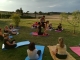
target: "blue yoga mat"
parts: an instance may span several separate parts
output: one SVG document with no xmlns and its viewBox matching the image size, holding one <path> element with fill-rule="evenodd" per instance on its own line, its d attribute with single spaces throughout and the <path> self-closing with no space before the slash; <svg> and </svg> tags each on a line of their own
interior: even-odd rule
<svg viewBox="0 0 80 60">
<path fill-rule="evenodd" d="M 30 44 L 30 42 L 28 41 L 21 41 L 23 42 L 18 42 L 16 48 L 21 46 Z"/>
<path fill-rule="evenodd" d="M 9 38 L 13 38 L 13 36 L 9 36 Z"/>
<path fill-rule="evenodd" d="M 36 47 L 35 45 L 36 49 L 41 50 L 41 54 L 39 58 L 36 60 L 42 60 L 42 58 L 45 46 L 36 45 Z M 29 59 L 28 55 L 25 59 L 25 60 L 29 60 Z"/>
<path fill-rule="evenodd" d="M 16 47 L 15 48 L 25 45 L 31 44 L 30 43 L 29 41 L 21 41 L 23 42 L 18 42 Z M 4 44 L 2 44 L 2 49 L 5 50 L 6 50 Z"/>
</svg>

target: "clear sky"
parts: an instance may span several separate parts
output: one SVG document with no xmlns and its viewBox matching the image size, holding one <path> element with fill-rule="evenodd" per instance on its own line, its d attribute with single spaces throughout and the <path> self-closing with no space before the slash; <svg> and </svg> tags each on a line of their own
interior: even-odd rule
<svg viewBox="0 0 80 60">
<path fill-rule="evenodd" d="M 46 12 L 72 12 L 76 10 L 80 10 L 80 0 L 0 0 L 0 10 L 7 11 L 15 11 L 15 10 L 20 8 L 21 6 L 24 12 L 30 11 L 31 12 L 37 11 L 38 13 L 39 11 Z"/>
</svg>

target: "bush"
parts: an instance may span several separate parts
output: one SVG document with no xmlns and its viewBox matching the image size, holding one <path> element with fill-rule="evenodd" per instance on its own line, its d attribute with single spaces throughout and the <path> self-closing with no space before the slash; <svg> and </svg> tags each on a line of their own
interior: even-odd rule
<svg viewBox="0 0 80 60">
<path fill-rule="evenodd" d="M 19 27 L 20 19 L 20 15 L 16 13 L 14 13 L 14 15 L 13 13 L 11 17 L 13 21 L 14 22 L 16 27 Z"/>
</svg>

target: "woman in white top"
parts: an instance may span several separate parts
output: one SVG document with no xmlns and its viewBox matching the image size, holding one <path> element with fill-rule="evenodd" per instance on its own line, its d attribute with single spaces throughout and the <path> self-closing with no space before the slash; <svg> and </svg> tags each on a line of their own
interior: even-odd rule
<svg viewBox="0 0 80 60">
<path fill-rule="evenodd" d="M 66 45 L 65 45 L 62 37 L 59 37 L 58 40 L 59 43 L 56 45 L 56 51 L 54 52 L 53 50 L 53 55 L 54 53 L 56 57 L 60 59 L 66 59 L 67 57 L 66 49 Z"/>
<path fill-rule="evenodd" d="M 35 47 L 35 43 L 33 42 L 29 44 L 27 51 L 29 59 L 33 60 L 37 60 L 39 57 L 41 53 L 41 50 L 37 50 Z"/>
</svg>

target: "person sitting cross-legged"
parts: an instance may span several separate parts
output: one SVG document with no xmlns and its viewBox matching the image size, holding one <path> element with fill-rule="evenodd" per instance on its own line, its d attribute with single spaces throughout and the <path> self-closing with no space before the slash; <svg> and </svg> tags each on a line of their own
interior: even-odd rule
<svg viewBox="0 0 80 60">
<path fill-rule="evenodd" d="M 13 34 L 11 35 L 16 35 L 18 33 L 15 31 L 10 30 L 8 26 L 6 25 L 4 29 L 4 33 Z"/>
<path fill-rule="evenodd" d="M 60 22 L 56 30 L 58 31 L 62 31 L 63 29 L 62 28 L 62 24 Z"/>
<path fill-rule="evenodd" d="M 38 22 L 35 22 L 32 26 L 32 28 L 37 28 Z"/>
<path fill-rule="evenodd" d="M 66 59 L 67 57 L 66 49 L 66 45 L 65 45 L 62 37 L 59 37 L 58 40 L 59 43 L 56 45 L 56 50 L 51 52 L 58 58 L 61 59 Z"/>
<path fill-rule="evenodd" d="M 15 43 L 15 40 L 11 40 L 9 37 L 9 35 L 10 34 L 6 33 L 4 35 L 4 44 L 6 49 L 9 49 L 14 48 L 18 45 Z"/>
<path fill-rule="evenodd" d="M 30 60 L 37 60 L 39 57 L 41 53 L 41 50 L 37 50 L 35 47 L 35 43 L 33 42 L 31 42 L 28 47 L 27 52 L 28 56 Z"/>
<path fill-rule="evenodd" d="M 53 30 L 52 24 L 50 23 L 48 27 L 50 31 Z"/>
<path fill-rule="evenodd" d="M 11 30 L 15 29 L 14 28 L 13 24 L 10 23 L 9 28 Z"/>
</svg>

